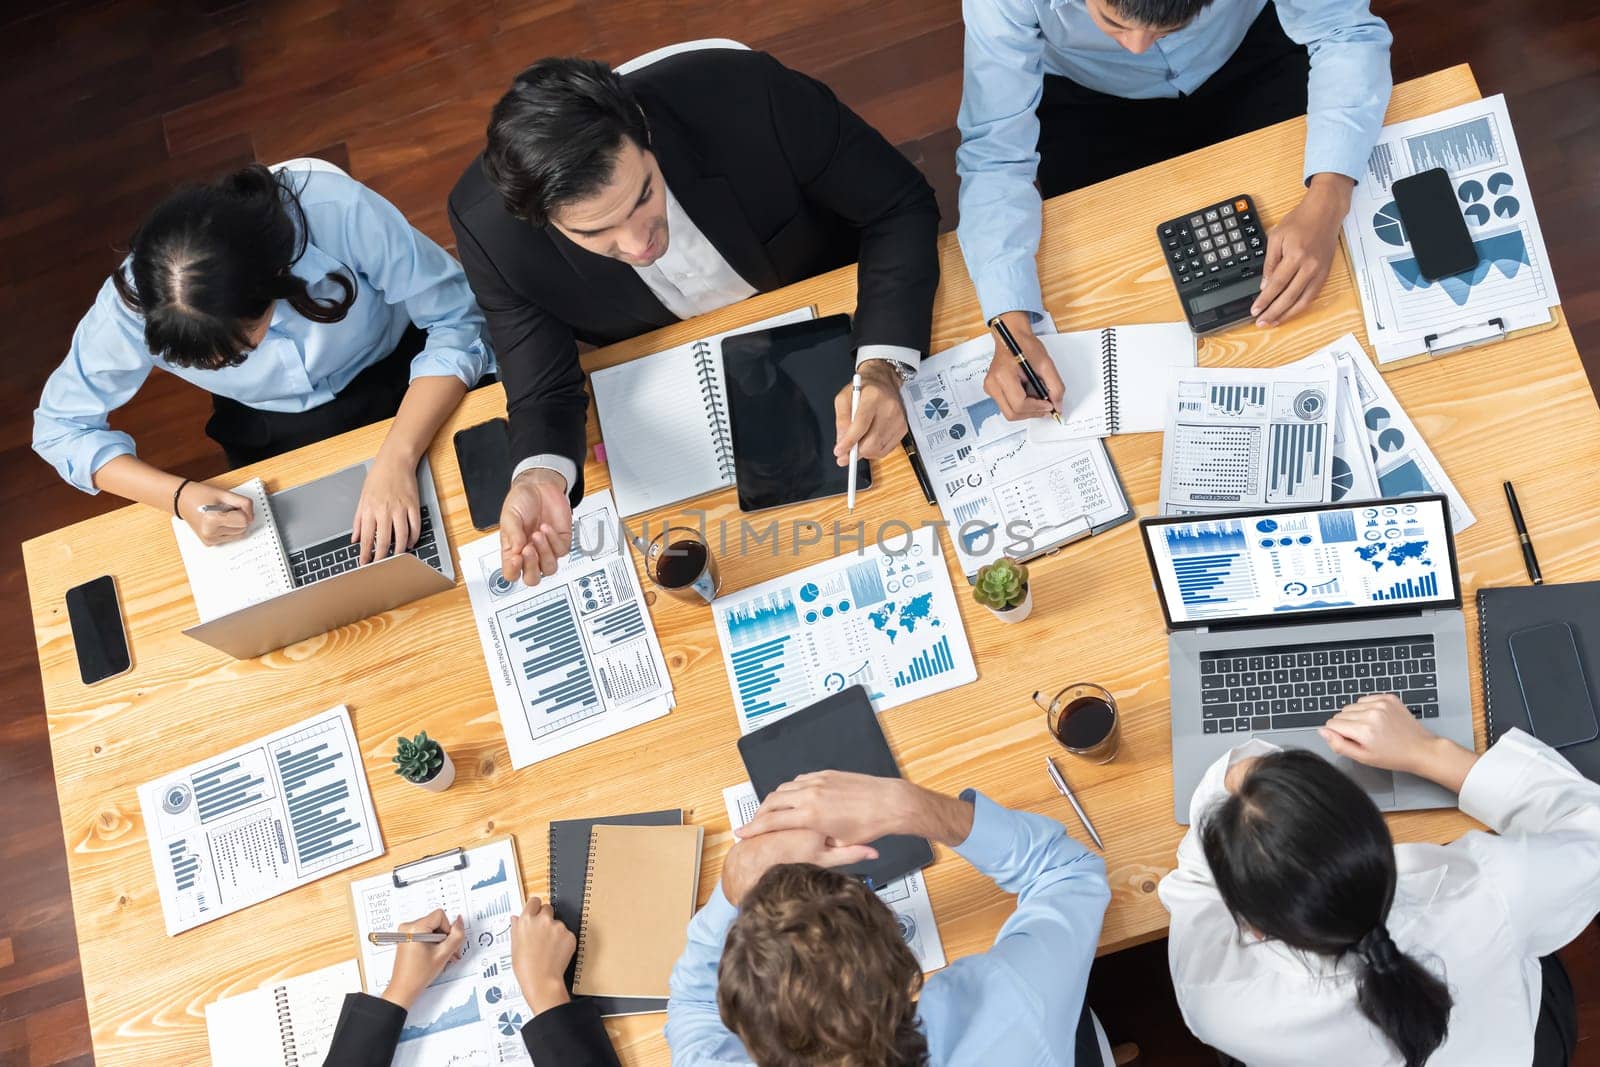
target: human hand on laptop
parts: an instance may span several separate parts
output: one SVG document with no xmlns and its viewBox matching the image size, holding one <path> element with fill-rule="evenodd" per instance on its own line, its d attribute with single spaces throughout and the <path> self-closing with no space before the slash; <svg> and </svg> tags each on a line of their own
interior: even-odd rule
<svg viewBox="0 0 1600 1067">
<path fill-rule="evenodd" d="M 355 513 L 351 541 L 361 546 L 359 561 L 362 565 L 411 548 L 421 534 L 420 497 L 416 464 L 390 458 L 381 451 L 367 471 Z"/>
<path fill-rule="evenodd" d="M 903 779 L 830 770 L 803 774 L 775 789 L 765 800 L 754 818 L 735 834 L 747 842 L 764 835 L 801 828 L 824 834 L 829 842 L 845 845 L 865 844 L 890 834 L 908 834 L 928 838 L 953 847 L 966 839 L 971 829 L 974 808 L 969 803 L 915 785 Z"/>
<path fill-rule="evenodd" d="M 862 379 L 862 390 L 855 418 L 850 417 L 852 385 L 847 383 L 836 396 L 836 445 L 834 451 L 837 465 L 847 466 L 850 448 L 859 443 L 859 456 L 868 460 L 887 456 L 906 434 L 908 427 L 900 392 L 900 378 L 888 362 L 878 359 L 869 359 L 856 368 Z"/>
<path fill-rule="evenodd" d="M 536 466 L 513 479 L 503 505 L 500 519 L 501 573 L 508 579 L 535 586 L 542 577 L 554 574 L 558 563 L 571 550 L 572 512 L 565 481 L 557 472 Z"/>
<path fill-rule="evenodd" d="M 1415 718 L 1394 693 L 1365 696 L 1344 708 L 1319 729 L 1319 733 L 1335 753 L 1370 766 L 1417 775 L 1458 793 L 1478 755 L 1448 739 L 1435 735 Z"/>
</svg>

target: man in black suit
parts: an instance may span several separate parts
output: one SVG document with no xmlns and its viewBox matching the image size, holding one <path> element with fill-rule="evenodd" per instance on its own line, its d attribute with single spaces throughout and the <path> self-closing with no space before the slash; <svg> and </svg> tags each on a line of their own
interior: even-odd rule
<svg viewBox="0 0 1600 1067">
<path fill-rule="evenodd" d="M 680 54 L 621 77 L 593 60 L 545 59 L 522 73 L 492 111 L 486 152 L 467 169 L 449 196 L 449 214 L 466 274 L 487 317 L 507 397 L 514 475 L 501 516 L 502 570 L 531 584 L 553 571 L 570 544 L 571 506 L 581 499 L 587 401 L 575 342 L 609 344 L 859 260 L 854 338 L 864 387 L 856 420 L 848 418 L 850 382 L 843 382 L 837 401 L 836 459 L 842 466 L 853 443 L 867 459 L 887 455 L 907 429 L 898 389 L 927 351 L 938 266 L 935 241 L 939 214 L 932 190 L 912 165 L 823 85 L 756 51 L 716 49 Z"/>
<path fill-rule="evenodd" d="M 536 1065 L 558 1064 L 564 1067 L 619 1067 L 619 1062 L 593 1002 L 570 1000 L 563 976 L 576 947 L 576 939 L 548 905 L 531 896 L 520 915 L 512 918 L 513 974 L 533 1016 L 520 1030 L 525 1046 Z M 448 936 L 440 943 L 409 942 L 398 945 L 390 980 L 381 997 L 358 993 L 347 994 L 324 1063 L 325 1067 L 390 1067 L 408 1013 L 414 1001 L 463 950 L 466 933 L 459 915 L 452 923 L 440 909 L 427 916 L 399 926 L 400 933 L 442 933 Z"/>
</svg>

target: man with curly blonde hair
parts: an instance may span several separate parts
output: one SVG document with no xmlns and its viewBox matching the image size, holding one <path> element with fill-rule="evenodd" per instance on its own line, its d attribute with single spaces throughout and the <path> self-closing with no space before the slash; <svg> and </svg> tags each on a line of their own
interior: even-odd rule
<svg viewBox="0 0 1600 1067">
<path fill-rule="evenodd" d="M 829 771 L 801 776 L 773 792 L 726 856 L 721 883 L 690 925 L 687 947 L 672 976 L 666 1033 L 675 1066 L 756 1064 L 762 1067 L 920 1067 L 926 1064 L 1031 1064 L 1071 1066 L 1093 1042 L 1079 1027 L 1088 976 L 1108 895 L 1103 862 L 1046 817 L 1009 810 L 970 790 L 953 798 L 898 780 Z M 925 981 L 890 909 L 862 883 L 833 869 L 876 856 L 868 843 L 893 834 L 915 834 L 947 846 L 1019 899 L 989 952 L 965 957 Z"/>
</svg>

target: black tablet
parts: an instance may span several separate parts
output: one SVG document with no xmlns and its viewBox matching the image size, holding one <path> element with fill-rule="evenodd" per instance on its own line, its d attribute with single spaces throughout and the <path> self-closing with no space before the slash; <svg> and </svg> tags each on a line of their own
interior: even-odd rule
<svg viewBox="0 0 1600 1067">
<path fill-rule="evenodd" d="M 835 396 L 851 384 L 855 362 L 848 315 L 841 314 L 723 338 L 722 356 L 740 509 L 749 512 L 846 493 L 848 472 L 832 455 L 836 437 Z M 865 459 L 857 461 L 858 491 L 870 486 L 870 464 Z"/>
<path fill-rule="evenodd" d="M 855 685 L 747 735 L 738 740 L 738 749 L 757 795 L 762 801 L 780 785 L 804 773 L 829 769 L 858 772 L 881 777 L 902 777 L 880 727 L 864 687 Z M 874 889 L 933 862 L 932 848 L 925 838 L 893 834 L 872 843 L 879 853 L 878 859 L 842 868 L 845 873 L 856 875 Z"/>
</svg>

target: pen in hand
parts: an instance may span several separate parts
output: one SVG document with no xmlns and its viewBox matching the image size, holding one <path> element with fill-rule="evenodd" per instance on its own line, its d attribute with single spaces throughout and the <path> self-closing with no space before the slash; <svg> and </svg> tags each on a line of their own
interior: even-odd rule
<svg viewBox="0 0 1600 1067">
<path fill-rule="evenodd" d="M 202 513 L 224 513 L 237 511 L 241 510 L 238 506 L 229 504 L 204 504 L 199 506 L 198 511 Z"/>
<path fill-rule="evenodd" d="M 1049 391 L 1026 358 L 1015 338 L 1003 320 L 998 316 L 989 322 L 1020 366 L 1028 385 L 1038 399 L 1049 400 Z M 1059 412 L 1052 401 L 1050 408 L 1051 415 L 1058 425 L 1062 422 Z"/>
<path fill-rule="evenodd" d="M 854 511 L 857 488 L 857 464 L 859 457 L 859 441 L 851 446 L 848 456 L 847 493 L 847 511 Z M 850 418 L 853 425 L 857 415 L 863 382 L 860 373 L 855 373 L 852 378 L 850 408 Z"/>
<path fill-rule="evenodd" d="M 375 945 L 391 945 L 414 942 L 425 943 L 441 943 L 447 940 L 450 935 L 446 932 L 411 933 L 383 931 L 374 931 L 367 934 L 369 942 Z"/>
</svg>

